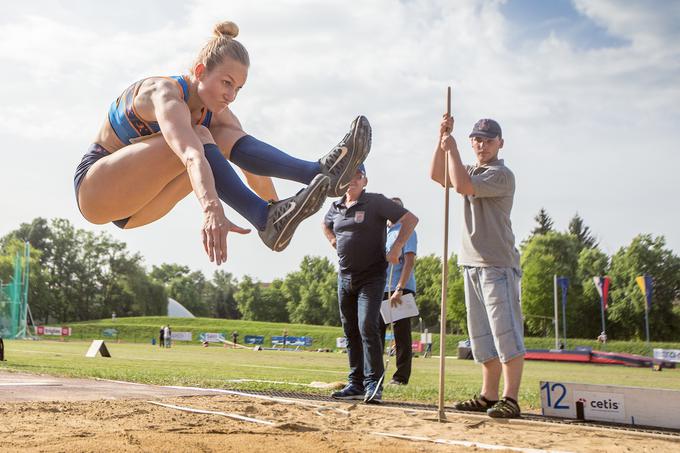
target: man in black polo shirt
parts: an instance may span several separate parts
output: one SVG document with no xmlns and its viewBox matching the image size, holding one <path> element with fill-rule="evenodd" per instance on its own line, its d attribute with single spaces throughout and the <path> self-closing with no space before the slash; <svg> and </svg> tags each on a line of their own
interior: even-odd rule
<svg viewBox="0 0 680 453">
<path fill-rule="evenodd" d="M 362 399 L 368 403 L 381 401 L 382 390 L 378 385 L 384 371 L 380 333 L 380 308 L 385 284 L 388 261 L 397 264 L 403 247 L 418 222 L 417 217 L 396 203 L 381 194 L 366 193 L 364 189 L 367 184 L 365 169 L 362 163 L 351 181 L 343 198 L 333 203 L 325 217 L 323 225 L 324 234 L 337 252 L 339 260 L 338 295 L 341 319 L 348 346 L 348 354 L 350 369 L 348 386 L 332 394 L 333 399 Z M 403 225 L 389 253 L 385 254 L 387 220 Z"/>
</svg>

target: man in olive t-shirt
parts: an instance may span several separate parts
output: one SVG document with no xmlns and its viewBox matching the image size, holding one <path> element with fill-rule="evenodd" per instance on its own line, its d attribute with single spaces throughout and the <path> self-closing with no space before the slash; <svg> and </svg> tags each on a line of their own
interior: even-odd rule
<svg viewBox="0 0 680 453">
<path fill-rule="evenodd" d="M 440 139 L 432 161 L 431 178 L 444 186 L 444 169 L 448 160 L 449 184 L 463 197 L 463 236 L 459 264 L 463 269 L 468 327 L 473 356 L 483 369 L 482 388 L 479 396 L 453 405 L 458 410 L 485 412 L 492 417 L 513 418 L 521 416 L 517 400 L 523 367 L 524 352 L 523 323 L 519 294 L 521 272 L 518 252 L 515 247 L 510 218 L 515 188 L 515 177 L 497 155 L 504 144 L 500 125 L 492 119 L 481 119 L 475 125 L 469 137 L 477 159 L 476 165 L 463 165 L 455 140 L 451 135 L 453 128 L 453 118 L 445 114 L 440 127 Z M 501 373 L 504 378 L 503 399 L 498 399 Z"/>
</svg>

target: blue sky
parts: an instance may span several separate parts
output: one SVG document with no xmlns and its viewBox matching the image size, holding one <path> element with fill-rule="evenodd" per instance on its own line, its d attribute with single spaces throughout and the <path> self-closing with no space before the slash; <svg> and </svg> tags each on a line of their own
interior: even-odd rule
<svg viewBox="0 0 680 453">
<path fill-rule="evenodd" d="M 229 19 L 241 26 L 240 40 L 249 50 L 252 60 L 248 81 L 232 108 L 248 132 L 303 159 L 316 160 L 338 142 L 357 113 L 367 115 L 373 126 L 373 148 L 368 158 L 369 190 L 401 197 L 419 218 L 419 254 L 442 253 L 443 191 L 428 179 L 429 160 L 435 144 L 447 84 L 453 86 L 454 133 L 465 162 L 474 158 L 466 135 L 479 117 L 495 117 L 503 127 L 506 143 L 501 155 L 517 177 L 517 189 L 512 218 L 517 244 L 532 230 L 536 213 L 544 206 L 562 230 L 577 211 L 597 236 L 604 251 L 610 255 L 640 233 L 666 236 L 669 247 L 680 253 L 680 211 L 675 200 L 680 188 L 674 169 L 680 167 L 678 146 L 680 115 L 680 1 L 589 0 L 423 1 L 378 0 L 363 2 L 285 0 L 269 3 L 242 1 L 192 0 L 133 2 L 40 1 L 7 4 L 0 19 L 0 138 L 3 142 L 0 184 L 0 236 L 37 216 L 67 218 L 78 227 L 108 233 L 145 257 L 147 266 L 174 261 L 211 274 L 215 267 L 206 259 L 198 237 L 202 219 L 195 197 L 189 196 L 164 219 L 141 229 L 122 231 L 110 225 L 94 226 L 83 220 L 74 204 L 72 173 L 104 118 L 108 105 L 130 82 L 152 75 L 171 75 L 185 72 L 217 21 Z M 238 276 L 248 274 L 263 281 L 282 276 L 295 269 L 305 254 L 335 257 L 318 227 L 329 201 L 321 212 L 303 224 L 287 250 L 277 255 L 262 246 L 256 234 L 229 238 L 230 259 L 222 268 Z M 460 201 L 452 196 L 450 250 L 459 250 Z M 286 197 L 300 189 L 300 184 L 277 180 L 279 194 Z M 245 221 L 228 208 L 228 217 L 245 226 Z"/>
<path fill-rule="evenodd" d="M 624 39 L 611 34 L 602 26 L 591 18 L 580 12 L 575 4 L 570 0 L 550 0 L 546 1 L 530 0 L 509 0 L 500 6 L 501 12 L 512 27 L 511 41 L 515 41 L 521 46 L 536 45 L 552 35 L 569 42 L 576 48 L 580 50 L 588 50 L 623 46 L 630 43 Z"/>
</svg>

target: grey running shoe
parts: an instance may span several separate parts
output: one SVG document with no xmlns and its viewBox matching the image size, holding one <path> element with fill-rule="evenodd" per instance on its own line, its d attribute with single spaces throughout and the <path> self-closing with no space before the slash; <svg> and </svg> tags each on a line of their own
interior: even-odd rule
<svg viewBox="0 0 680 453">
<path fill-rule="evenodd" d="M 337 146 L 319 160 L 322 173 L 330 177 L 330 188 L 327 196 L 332 197 L 340 197 L 344 195 L 351 180 L 354 176 L 358 168 L 364 161 L 369 153 L 371 145 L 371 127 L 365 116 L 358 116 L 351 125 L 350 130 Z"/>
<path fill-rule="evenodd" d="M 364 403 L 382 403 L 382 389 L 379 382 L 371 382 L 366 386 L 364 398 Z"/>
<path fill-rule="evenodd" d="M 318 211 L 324 203 L 329 186 L 329 177 L 319 173 L 304 190 L 303 189 L 294 196 L 280 201 L 270 203 L 265 229 L 259 232 L 260 237 L 266 246 L 275 251 L 280 252 L 287 247 L 296 229 L 300 222 Z"/>
</svg>

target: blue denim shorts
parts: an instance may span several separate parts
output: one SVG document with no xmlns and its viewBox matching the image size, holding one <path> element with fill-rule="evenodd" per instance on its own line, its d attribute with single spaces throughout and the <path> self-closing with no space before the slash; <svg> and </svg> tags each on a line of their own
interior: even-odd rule
<svg viewBox="0 0 680 453">
<path fill-rule="evenodd" d="M 498 357 L 502 363 L 506 363 L 512 359 L 525 353 L 523 326 L 523 319 L 520 300 L 520 288 L 521 274 L 519 270 L 508 267 L 471 267 L 465 266 L 464 271 L 465 299 L 466 304 L 468 329 L 473 356 L 476 362 L 483 363 Z"/>
</svg>

